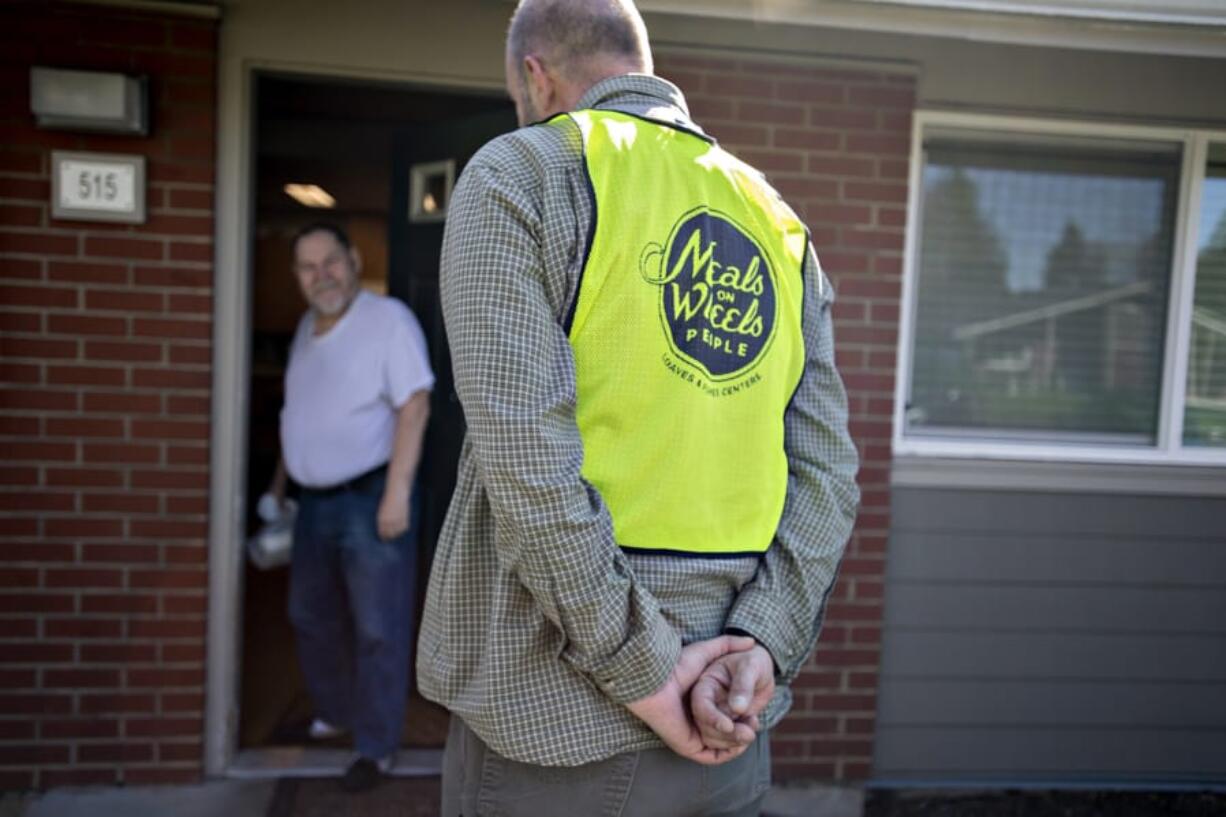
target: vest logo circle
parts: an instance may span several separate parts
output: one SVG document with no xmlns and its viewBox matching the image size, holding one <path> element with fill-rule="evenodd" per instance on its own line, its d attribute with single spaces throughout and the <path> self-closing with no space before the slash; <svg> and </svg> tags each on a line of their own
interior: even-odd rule
<svg viewBox="0 0 1226 817">
<path fill-rule="evenodd" d="M 661 288 L 659 305 L 662 325 L 675 354 L 704 371 L 712 380 L 721 380 L 745 373 L 759 361 L 773 334 L 776 310 L 775 280 L 768 258 L 751 235 L 727 215 L 704 206 L 689 211 L 678 220 L 664 245 L 649 243 L 640 255 L 639 271 L 644 280 Z"/>
</svg>

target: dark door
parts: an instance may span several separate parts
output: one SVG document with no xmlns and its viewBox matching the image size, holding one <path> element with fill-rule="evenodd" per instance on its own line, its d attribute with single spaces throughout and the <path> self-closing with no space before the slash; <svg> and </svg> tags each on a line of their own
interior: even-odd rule
<svg viewBox="0 0 1226 817">
<path fill-rule="evenodd" d="M 430 562 L 455 484 L 456 468 L 465 429 L 463 414 L 455 392 L 439 297 L 439 263 L 444 221 L 410 221 L 410 179 L 413 167 L 453 159 L 456 180 L 465 163 L 487 140 L 517 127 L 513 109 L 508 102 L 504 109 L 408 128 L 397 135 L 393 165 L 392 201 L 389 231 L 389 293 L 404 300 L 418 317 L 426 337 L 436 381 L 431 402 L 431 412 L 418 479 L 422 505 L 420 544 L 425 566 Z"/>
</svg>

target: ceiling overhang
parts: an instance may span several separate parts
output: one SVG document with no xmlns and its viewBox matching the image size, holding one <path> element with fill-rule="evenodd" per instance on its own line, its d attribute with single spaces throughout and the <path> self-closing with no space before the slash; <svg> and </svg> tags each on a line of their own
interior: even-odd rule
<svg viewBox="0 0 1226 817">
<path fill-rule="evenodd" d="M 1172 0 L 1168 4 L 1135 0 L 1073 0 L 1059 5 L 1048 0 L 638 0 L 637 4 L 643 12 L 788 25 L 802 25 L 886 33 L 951 38 L 994 43 L 1204 57 L 1226 58 L 1226 5 L 1220 0 Z"/>
</svg>

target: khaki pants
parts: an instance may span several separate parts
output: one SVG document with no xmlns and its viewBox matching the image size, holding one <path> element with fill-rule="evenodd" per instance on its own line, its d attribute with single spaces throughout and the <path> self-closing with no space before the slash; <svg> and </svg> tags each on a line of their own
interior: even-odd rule
<svg viewBox="0 0 1226 817">
<path fill-rule="evenodd" d="M 704 766 L 681 758 L 666 748 L 621 754 L 605 760 L 576 767 L 542 767 L 506 759 L 489 749 L 458 717 L 452 716 L 444 759 L 442 785 L 442 817 L 696 817 L 757 817 L 770 782 L 769 735 L 763 734 L 737 759 L 719 766 Z"/>
</svg>

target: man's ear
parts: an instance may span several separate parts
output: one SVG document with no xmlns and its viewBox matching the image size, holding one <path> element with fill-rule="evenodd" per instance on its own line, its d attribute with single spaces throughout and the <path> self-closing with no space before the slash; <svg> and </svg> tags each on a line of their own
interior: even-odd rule
<svg viewBox="0 0 1226 817">
<path fill-rule="evenodd" d="M 559 89 L 556 79 L 537 56 L 529 55 L 524 57 L 524 71 L 526 78 L 526 90 L 529 95 L 533 110 L 543 118 L 548 118 L 554 114 L 558 103 Z"/>
<path fill-rule="evenodd" d="M 362 274 L 362 260 L 360 252 L 356 246 L 351 246 L 349 249 L 350 260 L 355 273 L 355 277 L 360 279 Z"/>
</svg>

